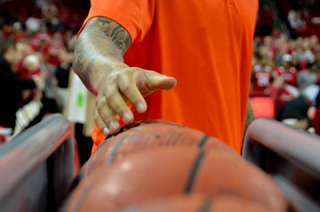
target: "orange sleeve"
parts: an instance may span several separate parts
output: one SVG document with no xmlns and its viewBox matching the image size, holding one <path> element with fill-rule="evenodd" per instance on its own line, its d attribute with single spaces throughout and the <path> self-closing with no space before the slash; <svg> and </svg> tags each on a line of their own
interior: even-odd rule
<svg viewBox="0 0 320 212">
<path fill-rule="evenodd" d="M 79 35 L 85 25 L 91 18 L 99 16 L 110 18 L 119 24 L 127 30 L 131 37 L 132 41 L 138 42 L 142 39 L 148 31 L 153 20 L 155 0 L 95 0 L 91 0 L 91 7 L 89 13 L 82 26 L 78 34 Z"/>
</svg>

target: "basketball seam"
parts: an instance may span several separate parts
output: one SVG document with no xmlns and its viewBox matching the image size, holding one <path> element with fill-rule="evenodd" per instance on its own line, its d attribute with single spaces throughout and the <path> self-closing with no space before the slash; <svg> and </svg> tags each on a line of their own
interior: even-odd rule
<svg viewBox="0 0 320 212">
<path fill-rule="evenodd" d="M 114 159 L 114 155 L 115 157 L 116 152 L 118 149 L 120 145 L 125 139 L 127 136 L 126 137 L 122 137 L 115 145 L 113 148 L 108 160 L 108 163 L 109 165 L 112 164 L 112 163 Z"/>
<path fill-rule="evenodd" d="M 211 202 L 208 198 L 207 200 L 205 200 L 201 206 L 200 210 L 198 211 L 201 212 L 208 212 L 210 209 L 212 205 L 212 200 Z"/>
<path fill-rule="evenodd" d="M 209 136 L 205 135 L 202 139 L 198 144 L 199 149 L 200 148 L 203 147 L 209 138 Z"/>
<path fill-rule="evenodd" d="M 188 181 L 186 188 L 185 193 L 190 193 L 192 189 L 193 183 L 196 177 L 197 172 L 205 155 L 205 152 L 203 151 L 201 151 L 197 156 L 191 172 L 191 174 Z"/>
</svg>

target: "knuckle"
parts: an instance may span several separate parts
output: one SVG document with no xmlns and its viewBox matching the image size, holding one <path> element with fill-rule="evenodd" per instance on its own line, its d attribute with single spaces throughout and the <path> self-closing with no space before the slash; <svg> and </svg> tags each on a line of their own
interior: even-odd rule
<svg viewBox="0 0 320 212">
<path fill-rule="evenodd" d="M 119 87 L 121 92 L 125 94 L 126 93 L 130 92 L 130 91 L 132 88 L 132 83 L 128 82 L 129 81 L 125 81 L 121 83 L 120 82 Z"/>
<path fill-rule="evenodd" d="M 104 124 L 107 123 L 111 121 L 112 121 L 113 117 L 113 114 L 109 112 L 108 108 L 106 107 L 103 108 L 99 107 L 101 108 L 96 108 L 94 116 L 95 117 L 95 121 L 98 122 L 102 123 L 102 125 L 106 125 Z"/>
<path fill-rule="evenodd" d="M 119 115 L 120 116 L 126 112 L 127 111 L 128 111 L 126 107 L 126 105 L 122 105 L 120 106 L 115 109 L 115 113 Z"/>
<path fill-rule="evenodd" d="M 125 74 L 121 75 L 119 75 L 118 80 L 118 85 L 121 92 L 124 93 L 130 92 L 130 90 L 131 90 L 134 85 L 135 87 L 135 81 L 133 75 L 134 74 L 130 72 L 132 71 L 127 71 Z"/>
<path fill-rule="evenodd" d="M 96 102 L 96 108 L 98 111 L 100 107 L 101 108 L 102 105 L 105 104 L 105 98 L 98 98 Z"/>
<path fill-rule="evenodd" d="M 105 124 L 104 123 L 98 115 L 96 113 L 95 118 L 95 122 L 99 129 L 101 129 L 105 127 Z"/>
<path fill-rule="evenodd" d="M 110 102 L 115 101 L 116 96 L 117 98 L 118 92 L 119 91 L 117 91 L 113 89 L 114 90 L 110 90 L 109 93 L 108 91 L 105 98 L 108 103 L 110 104 Z"/>
</svg>

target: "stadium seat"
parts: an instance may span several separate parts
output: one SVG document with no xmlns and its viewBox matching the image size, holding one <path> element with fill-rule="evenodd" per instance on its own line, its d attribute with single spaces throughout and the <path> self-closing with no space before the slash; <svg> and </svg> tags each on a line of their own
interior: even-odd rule
<svg viewBox="0 0 320 212">
<path fill-rule="evenodd" d="M 320 211 L 320 151 L 320 137 L 301 130 L 295 129 L 270 119 L 265 118 L 261 118 L 255 120 L 249 127 L 246 133 L 244 143 L 242 154 L 243 158 L 259 167 L 265 172 L 270 175 L 283 191 L 292 205 L 301 212 Z"/>
<path fill-rule="evenodd" d="M 74 141 L 72 135 L 72 128 L 68 121 L 60 115 L 53 115 L 31 128 L 27 130 L 0 147 L 0 211 L 56 211 L 60 203 L 65 197 L 70 188 L 75 175 L 75 171 L 74 167 L 78 165 L 74 161 Z"/>
</svg>

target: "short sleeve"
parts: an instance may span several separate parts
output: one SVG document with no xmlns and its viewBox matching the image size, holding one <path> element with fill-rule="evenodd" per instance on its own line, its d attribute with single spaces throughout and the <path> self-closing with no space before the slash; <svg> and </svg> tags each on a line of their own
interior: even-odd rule
<svg viewBox="0 0 320 212">
<path fill-rule="evenodd" d="M 101 16 L 106 17 L 113 20 L 125 28 L 131 37 L 132 41 L 137 42 L 142 39 L 148 31 L 152 23 L 154 14 L 155 0 L 91 0 L 91 7 L 89 13 L 82 26 L 78 34 L 80 34 L 82 30 L 85 25 L 90 19 L 94 17 Z"/>
</svg>

